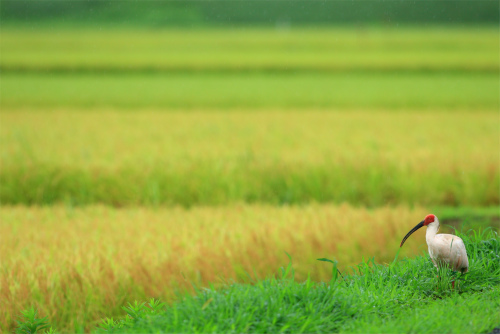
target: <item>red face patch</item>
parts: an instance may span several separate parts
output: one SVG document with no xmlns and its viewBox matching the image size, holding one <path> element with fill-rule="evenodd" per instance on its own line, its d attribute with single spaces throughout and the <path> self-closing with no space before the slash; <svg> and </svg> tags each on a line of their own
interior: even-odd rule
<svg viewBox="0 0 500 334">
<path fill-rule="evenodd" d="M 428 225 L 429 224 L 434 222 L 435 220 L 435 216 L 432 214 L 430 214 L 426 216 L 424 222 L 424 226 Z"/>
</svg>

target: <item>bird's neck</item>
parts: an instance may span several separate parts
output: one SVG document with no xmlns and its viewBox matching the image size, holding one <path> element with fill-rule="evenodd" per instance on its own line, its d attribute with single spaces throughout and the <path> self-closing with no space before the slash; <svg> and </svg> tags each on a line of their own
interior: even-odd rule
<svg viewBox="0 0 500 334">
<path fill-rule="evenodd" d="M 439 229 L 439 224 L 435 223 L 432 223 L 427 226 L 426 237 L 426 241 L 428 244 L 433 240 L 437 233 Z"/>
</svg>

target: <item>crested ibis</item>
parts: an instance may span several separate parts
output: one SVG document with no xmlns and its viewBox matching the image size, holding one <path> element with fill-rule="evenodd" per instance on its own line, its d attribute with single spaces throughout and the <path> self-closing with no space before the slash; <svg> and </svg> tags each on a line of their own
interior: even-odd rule
<svg viewBox="0 0 500 334">
<path fill-rule="evenodd" d="M 433 214 L 429 214 L 404 237 L 400 245 L 400 248 L 410 235 L 425 225 L 427 227 L 426 236 L 426 240 L 430 257 L 436 268 L 443 267 L 447 267 L 455 271 L 460 271 L 462 274 L 468 271 L 469 264 L 466 249 L 463 240 L 455 235 L 447 234 L 437 234 L 440 225 L 437 217 Z"/>
</svg>

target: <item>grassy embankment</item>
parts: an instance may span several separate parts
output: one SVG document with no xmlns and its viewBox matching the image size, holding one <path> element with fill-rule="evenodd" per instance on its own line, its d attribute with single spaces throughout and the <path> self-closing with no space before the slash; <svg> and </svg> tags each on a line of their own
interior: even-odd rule
<svg viewBox="0 0 500 334">
<path fill-rule="evenodd" d="M 451 275 L 448 269 L 439 271 L 439 278 L 435 278 L 436 270 L 426 255 L 408 261 L 394 262 L 388 266 L 377 265 L 368 261 L 359 265 L 352 274 L 344 276 L 333 267 L 331 283 L 316 283 L 309 278 L 300 284 L 295 281 L 291 264 L 286 269 L 282 269 L 282 277 L 255 281 L 253 285 L 231 284 L 221 291 L 210 289 L 199 290 L 197 296 L 185 298 L 165 308 L 151 301 L 149 306 L 153 305 L 155 309 L 136 303 L 127 307 L 127 319 L 119 321 L 107 318 L 102 325 L 108 333 L 199 332 L 242 332 L 297 333 L 324 332 L 369 333 L 403 333 L 408 332 L 431 333 L 439 332 L 456 333 L 488 333 L 500 323 L 500 240 L 497 234 L 489 233 L 481 235 L 475 233 L 467 236 L 462 235 L 469 253 L 470 271 L 466 276 Z M 449 285 L 452 280 L 456 280 L 453 288 Z"/>
<path fill-rule="evenodd" d="M 14 317 L 32 303 L 48 316 L 58 330 L 73 332 L 93 327 L 102 316 L 116 316 L 125 302 L 159 296 L 170 301 L 176 288 L 187 288 L 180 272 L 200 285 L 217 279 L 217 273 L 240 279 L 243 269 L 264 278 L 283 261 L 284 250 L 292 254 L 300 280 L 310 271 L 314 279 L 327 279 L 327 268 L 313 259 L 324 256 L 338 257 L 342 266 L 358 263 L 363 255 L 383 262 L 391 260 L 403 233 L 434 206 L 498 206 L 499 201 L 498 36 L 497 30 L 372 30 L 356 33 L 344 30 L 273 32 L 266 31 L 158 32 L 31 32 L 1 29 L 2 69 L 0 184 L 1 217 L 2 255 L 1 306 L 7 312 L 1 330 L 12 330 Z M 401 205 L 367 212 L 362 208 L 332 206 L 343 201 L 360 206 Z M 415 254 L 424 241 L 417 235 L 404 251 Z M 275 204 L 303 204 L 322 201 L 330 204 L 274 209 Z M 85 204 L 143 207 L 113 209 L 106 207 L 73 208 Z M 362 242 L 375 235 L 375 243 Z M 456 211 L 447 207 L 435 213 Z M 223 205 L 214 209 L 198 205 Z M 191 212 L 177 206 L 192 207 Z"/>
</svg>

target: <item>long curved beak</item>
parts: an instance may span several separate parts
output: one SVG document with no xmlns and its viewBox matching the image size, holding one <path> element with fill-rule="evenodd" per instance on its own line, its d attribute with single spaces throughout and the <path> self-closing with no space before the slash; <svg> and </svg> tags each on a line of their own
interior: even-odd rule
<svg viewBox="0 0 500 334">
<path fill-rule="evenodd" d="M 424 221 L 422 221 L 417 225 L 410 231 L 407 234 L 403 239 L 400 245 L 401 248 L 402 246 L 409 236 L 413 233 L 419 229 L 424 226 Z"/>
</svg>

